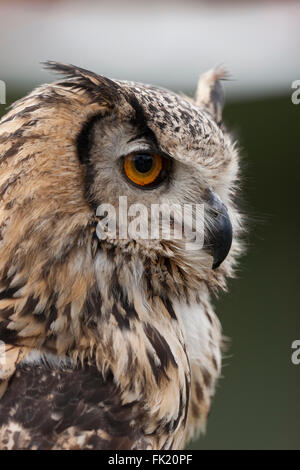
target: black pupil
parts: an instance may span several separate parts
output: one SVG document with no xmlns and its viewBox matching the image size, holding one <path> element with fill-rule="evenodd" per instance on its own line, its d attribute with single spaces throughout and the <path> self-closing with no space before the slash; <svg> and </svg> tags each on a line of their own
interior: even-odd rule
<svg viewBox="0 0 300 470">
<path fill-rule="evenodd" d="M 152 155 L 142 154 L 138 154 L 140 155 L 136 155 L 134 159 L 134 164 L 137 171 L 141 173 L 146 173 L 151 170 L 152 167 L 154 162 Z"/>
</svg>

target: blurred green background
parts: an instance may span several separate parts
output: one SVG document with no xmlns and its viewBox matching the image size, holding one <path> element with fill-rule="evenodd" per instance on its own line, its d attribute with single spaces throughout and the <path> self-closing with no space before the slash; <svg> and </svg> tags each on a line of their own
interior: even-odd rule
<svg viewBox="0 0 300 470">
<path fill-rule="evenodd" d="M 241 261 L 238 278 L 230 282 L 229 292 L 216 301 L 216 309 L 223 326 L 224 334 L 230 338 L 230 345 L 225 357 L 222 378 L 219 383 L 208 423 L 207 434 L 189 447 L 196 449 L 299 449 L 300 387 L 300 367 L 291 363 L 291 343 L 296 339 L 300 339 L 300 329 L 298 271 L 300 230 L 298 193 L 300 168 L 299 141 L 300 107 L 292 104 L 290 96 L 272 98 L 230 103 L 225 108 L 225 121 L 240 143 L 243 169 L 242 206 L 248 217 L 247 253 Z M 19 90 L 7 98 L 10 103 L 23 95 L 25 91 Z M 0 109 L 3 115 L 4 105 Z"/>
<path fill-rule="evenodd" d="M 249 217 L 248 252 L 241 262 L 238 278 L 230 283 L 229 294 L 223 295 L 216 308 L 224 329 L 224 334 L 231 338 L 231 344 L 224 362 L 223 378 L 219 383 L 208 425 L 207 436 L 193 444 L 192 448 L 211 449 L 300 449 L 299 429 L 300 407 L 299 395 L 300 385 L 300 368 L 291 363 L 291 343 L 300 337 L 299 292 L 299 247 L 300 233 L 299 210 L 299 139 L 300 107 L 292 104 L 290 96 L 272 99 L 231 104 L 225 109 L 225 120 L 236 133 L 240 141 L 243 160 L 243 207 Z"/>
</svg>

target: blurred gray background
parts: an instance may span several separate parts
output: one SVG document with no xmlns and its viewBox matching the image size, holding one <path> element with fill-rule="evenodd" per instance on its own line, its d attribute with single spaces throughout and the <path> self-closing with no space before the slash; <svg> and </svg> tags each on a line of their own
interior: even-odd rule
<svg viewBox="0 0 300 470">
<path fill-rule="evenodd" d="M 206 435 L 191 445 L 196 449 L 299 449 L 300 389 L 300 367 L 291 363 L 291 343 L 300 336 L 299 295 L 299 250 L 300 228 L 299 214 L 300 156 L 300 106 L 291 102 L 292 82 L 300 78 L 300 1 L 154 1 L 150 2 L 126 1 L 0 1 L 0 79 L 7 83 L 7 104 L 29 92 L 33 86 L 55 78 L 41 68 L 40 62 L 49 59 L 75 64 L 111 77 L 152 83 L 193 95 L 199 73 L 221 63 L 225 64 L 233 79 L 225 84 L 227 101 L 224 116 L 227 124 L 240 142 L 243 168 L 243 209 L 248 215 L 249 234 L 247 239 L 248 251 L 241 262 L 238 278 L 230 283 L 229 294 L 222 296 L 215 305 L 226 335 L 230 338 L 230 346 L 224 360 L 223 374 L 214 401 Z M 0 105 L 0 116 L 5 112 L 5 106 Z"/>
</svg>

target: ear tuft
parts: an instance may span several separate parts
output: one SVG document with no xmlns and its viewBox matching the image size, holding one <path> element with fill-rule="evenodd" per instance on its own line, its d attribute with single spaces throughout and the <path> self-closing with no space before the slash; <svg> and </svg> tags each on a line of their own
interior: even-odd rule
<svg viewBox="0 0 300 470">
<path fill-rule="evenodd" d="M 60 82 L 60 84 L 68 87 L 73 86 L 76 88 L 81 88 L 87 91 L 95 98 L 99 97 L 108 102 L 117 102 L 121 88 L 115 81 L 82 68 L 70 64 L 64 64 L 54 61 L 47 61 L 42 63 L 45 69 L 51 70 L 57 73 L 64 75 L 66 81 Z"/>
<path fill-rule="evenodd" d="M 209 111 L 217 123 L 221 123 L 222 119 L 222 114 L 224 103 L 224 92 L 221 83 L 222 80 L 229 80 L 229 75 L 226 69 L 222 66 L 218 66 L 208 71 L 200 76 L 195 96 L 195 101 L 196 105 Z"/>
</svg>

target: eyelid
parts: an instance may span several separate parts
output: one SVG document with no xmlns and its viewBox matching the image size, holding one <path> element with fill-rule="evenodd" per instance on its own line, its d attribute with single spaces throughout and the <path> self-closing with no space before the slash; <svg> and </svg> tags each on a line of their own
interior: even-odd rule
<svg viewBox="0 0 300 470">
<path fill-rule="evenodd" d="M 132 143 L 132 145 L 128 146 L 128 150 L 126 150 L 126 154 L 121 156 L 123 157 L 125 156 L 133 153 L 136 154 L 145 152 L 150 153 L 159 153 L 155 151 L 152 146 L 149 145 L 149 143 L 145 143 L 143 146 L 143 143 L 137 141 L 137 142 Z"/>
<path fill-rule="evenodd" d="M 160 149 L 156 147 L 155 147 L 148 142 L 147 144 L 142 146 L 140 142 L 136 142 L 137 146 L 129 146 L 125 153 L 121 154 L 119 158 L 123 158 L 130 154 L 138 154 L 146 152 L 146 153 L 153 154 L 158 154 L 162 156 L 164 158 L 174 161 L 175 159 L 174 157 L 164 152 Z"/>
</svg>

